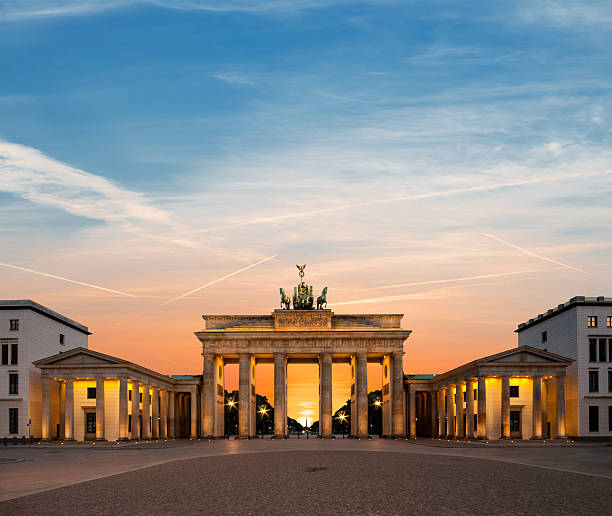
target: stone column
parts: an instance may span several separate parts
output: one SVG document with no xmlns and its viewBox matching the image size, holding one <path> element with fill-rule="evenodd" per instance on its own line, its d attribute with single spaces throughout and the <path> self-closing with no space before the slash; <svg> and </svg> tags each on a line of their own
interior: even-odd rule
<svg viewBox="0 0 612 516">
<path fill-rule="evenodd" d="M 74 440 L 74 382 L 73 378 L 66 378 L 65 391 L 64 430 L 65 440 Z"/>
<path fill-rule="evenodd" d="M 453 438 L 455 434 L 454 421 L 454 408 L 453 398 L 452 385 L 449 384 L 446 388 L 446 435 L 447 439 Z"/>
<path fill-rule="evenodd" d="M 464 432 L 463 417 L 464 413 L 463 400 L 463 382 L 457 382 L 456 386 L 455 411 L 455 415 L 456 431 L 455 438 L 460 439 L 464 437 Z"/>
<path fill-rule="evenodd" d="M 331 438 L 332 434 L 332 358 L 331 354 L 326 353 L 320 355 L 319 359 L 320 395 L 319 426 L 319 437 L 324 438 Z"/>
<path fill-rule="evenodd" d="M 478 425 L 477 434 L 477 439 L 487 439 L 486 411 L 486 377 L 478 377 L 478 389 L 477 398 L 478 396 L 477 409 L 478 413 L 477 418 Z"/>
<path fill-rule="evenodd" d="M 161 410 L 160 411 L 160 419 L 159 436 L 161 440 L 167 438 L 167 389 L 160 389 L 159 393 Z"/>
<path fill-rule="evenodd" d="M 509 381 L 510 377 L 507 375 L 502 376 L 501 401 L 501 416 L 502 434 L 502 438 L 506 439 L 510 439 L 510 394 Z"/>
<path fill-rule="evenodd" d="M 251 435 L 251 389 L 252 381 L 251 374 L 252 370 L 251 365 L 251 358 L 249 354 L 241 354 L 239 357 L 239 406 L 238 410 L 239 420 L 239 438 L 244 439 L 248 439 Z"/>
<path fill-rule="evenodd" d="M 409 437 L 414 439 L 416 436 L 416 393 L 415 386 L 411 384 L 408 385 L 409 407 Z"/>
<path fill-rule="evenodd" d="M 175 429 L 175 395 L 174 391 L 168 391 L 167 395 L 168 401 L 168 410 L 167 431 L 167 435 L 169 439 L 174 439 L 176 434 Z"/>
<path fill-rule="evenodd" d="M 543 436 L 550 437 L 547 432 L 548 430 L 548 399 L 549 379 L 542 379 L 542 418 Z"/>
<path fill-rule="evenodd" d="M 105 381 L 104 377 L 96 377 L 96 440 L 105 440 L 105 424 L 104 413 L 105 409 L 104 390 L 104 385 Z"/>
<path fill-rule="evenodd" d="M 542 380 L 540 376 L 532 376 L 532 410 L 533 432 L 532 439 L 542 439 L 542 388 L 541 390 Z"/>
<path fill-rule="evenodd" d="M 197 408 L 198 404 L 197 395 L 197 387 L 193 387 L 190 392 L 190 438 L 193 439 L 197 438 Z"/>
<path fill-rule="evenodd" d="M 142 406 L 142 434 L 143 438 L 148 439 L 151 437 L 151 432 L 150 413 L 151 415 L 150 396 L 149 391 L 150 387 L 147 383 L 143 385 Z"/>
<path fill-rule="evenodd" d="M 353 407 L 351 407 L 351 417 L 356 419 L 356 425 L 357 437 L 368 437 L 368 408 L 367 385 L 367 355 L 362 353 L 361 353 L 356 355 L 356 365 L 355 369 L 356 381 L 356 410 L 353 415 Z"/>
<path fill-rule="evenodd" d="M 438 391 L 438 437 L 441 438 L 445 436 L 446 432 L 446 421 L 445 398 L 445 390 L 442 386 Z"/>
<path fill-rule="evenodd" d="M 404 353 L 391 353 L 391 383 L 390 387 L 391 393 L 392 415 L 392 428 L 394 437 L 405 437 L 405 420 L 403 400 L 404 389 L 403 384 L 404 380 L 402 358 Z M 366 390 L 366 403 L 367 401 L 367 388 Z"/>
<path fill-rule="evenodd" d="M 159 412 L 159 388 L 153 385 L 152 390 L 152 395 L 151 399 L 152 409 L 152 428 L 151 435 L 152 439 L 159 439 L 159 423 L 160 419 Z"/>
<path fill-rule="evenodd" d="M 474 439 L 474 382 L 469 378 L 466 382 L 466 439 Z"/>
<path fill-rule="evenodd" d="M 51 399 L 50 384 L 51 380 L 47 378 L 41 378 L 42 388 L 42 426 L 41 428 L 43 440 L 51 440 L 53 433 L 52 435 Z"/>
<path fill-rule="evenodd" d="M 284 354 L 276 354 L 274 357 L 274 438 L 285 438 L 287 435 L 287 383 L 286 379 L 287 367 L 287 356 Z"/>
<path fill-rule="evenodd" d="M 431 397 L 431 438 L 437 437 L 438 433 L 437 427 L 438 421 L 438 391 L 433 391 L 430 393 Z"/>
<path fill-rule="evenodd" d="M 60 426 L 58 438 L 65 439 L 65 381 L 61 381 L 59 384 L 59 426 Z"/>
<path fill-rule="evenodd" d="M 132 381 L 132 414 L 131 437 L 132 440 L 140 440 L 140 404 L 139 381 Z"/>
<path fill-rule="evenodd" d="M 557 438 L 566 438 L 565 419 L 565 387 L 564 383 L 565 377 L 561 375 L 556 377 L 556 418 L 557 434 Z"/>
<path fill-rule="evenodd" d="M 213 354 L 207 354 L 203 356 L 203 371 L 202 414 L 202 433 L 203 437 L 208 438 L 215 437 L 216 401 L 217 370 L 216 365 L 216 356 Z"/>
<path fill-rule="evenodd" d="M 128 440 L 128 388 L 127 379 L 121 377 L 119 380 L 119 440 Z"/>
</svg>

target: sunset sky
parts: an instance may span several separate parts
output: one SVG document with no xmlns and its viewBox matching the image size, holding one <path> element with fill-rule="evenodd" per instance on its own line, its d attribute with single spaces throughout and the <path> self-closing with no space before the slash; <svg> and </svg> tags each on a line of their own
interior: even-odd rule
<svg viewBox="0 0 612 516">
<path fill-rule="evenodd" d="M 12 0 L 0 3 L 0 298 L 34 300 L 89 326 L 91 348 L 167 373 L 201 373 L 200 345 L 192 333 L 203 328 L 202 313 L 268 314 L 279 305 L 278 287 L 291 291 L 298 279 L 295 264 L 307 264 L 305 280 L 318 292 L 328 285 L 329 308 L 338 313 L 404 313 L 403 327 L 414 330 L 405 345 L 404 371 L 439 373 L 470 360 L 515 346 L 517 324 L 574 296 L 612 295 L 612 8 L 609 2 L 404 1 L 246 0 Z M 318 408 L 316 367 L 290 367 L 289 416 L 302 418 Z M 335 366 L 334 409 L 349 397 L 348 371 Z M 258 367 L 258 392 L 272 395 L 272 369 Z M 189 292 L 260 261 L 255 266 L 183 297 Z M 370 388 L 380 387 L 379 371 L 372 367 Z M 229 367 L 229 389 L 237 387 L 235 370 Z"/>
</svg>

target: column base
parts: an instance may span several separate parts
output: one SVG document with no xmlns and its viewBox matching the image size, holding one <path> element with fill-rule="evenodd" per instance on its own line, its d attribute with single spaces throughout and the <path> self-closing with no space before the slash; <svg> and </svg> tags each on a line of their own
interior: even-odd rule
<svg viewBox="0 0 612 516">
<path fill-rule="evenodd" d="M 118 441 L 128 441 L 130 440 L 129 437 L 120 437 L 119 436 Z"/>
<path fill-rule="evenodd" d="M 96 437 L 95 440 L 96 441 L 100 442 L 101 441 L 106 441 L 106 439 L 102 437 Z"/>
<path fill-rule="evenodd" d="M 477 435 L 476 440 L 489 440 L 487 436 L 486 435 L 484 436 L 478 436 Z"/>
</svg>

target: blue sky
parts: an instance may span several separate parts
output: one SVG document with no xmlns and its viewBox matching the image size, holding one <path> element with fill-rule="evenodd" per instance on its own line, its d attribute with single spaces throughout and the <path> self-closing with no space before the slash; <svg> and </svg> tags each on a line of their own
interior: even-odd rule
<svg viewBox="0 0 612 516">
<path fill-rule="evenodd" d="M 574 295 L 611 295 L 611 88 L 612 8 L 608 2 L 481 2 L 205 1 L 39 1 L 2 2 L 0 13 L 0 228 L 3 262 L 140 295 L 136 301 L 0 266 L 5 297 L 31 297 L 91 324 L 97 349 L 121 355 L 125 325 L 176 321 L 158 330 L 157 347 L 174 338 L 183 351 L 194 345 L 188 332 L 199 327 L 198 315 L 207 312 L 267 312 L 276 306 L 278 287 L 294 285 L 295 263 L 305 263 L 316 290 L 329 285 L 331 305 L 341 311 L 404 311 L 414 332 L 413 369 L 430 371 L 424 351 L 440 341 L 438 355 L 427 360 L 448 366 L 513 345 L 515 324 Z M 160 302 L 277 253 L 275 259 L 162 309 Z M 149 366 L 165 364 L 162 351 Z M 439 313 L 451 318 L 440 330 Z M 173 368 L 192 369 L 182 358 Z"/>
</svg>

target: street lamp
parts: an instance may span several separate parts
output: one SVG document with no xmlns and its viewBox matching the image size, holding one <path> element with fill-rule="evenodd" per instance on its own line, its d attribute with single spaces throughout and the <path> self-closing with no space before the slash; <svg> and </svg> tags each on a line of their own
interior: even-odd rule
<svg viewBox="0 0 612 516">
<path fill-rule="evenodd" d="M 382 403 L 381 402 L 378 398 L 373 404 L 377 409 L 377 424 L 379 432 L 379 438 L 382 437 L 382 427 L 380 413 L 381 415 L 381 407 Z"/>
<path fill-rule="evenodd" d="M 226 421 L 226 427 L 228 430 L 228 439 L 232 432 L 230 423 L 231 419 L 231 409 L 235 407 L 236 403 L 234 399 L 230 398 L 227 402 L 227 406 L 229 407 L 229 414 L 228 421 Z"/>
<path fill-rule="evenodd" d="M 267 415 L 268 410 L 266 407 L 262 406 L 259 409 L 259 413 L 261 416 L 261 432 L 262 440 L 264 437 L 264 416 Z"/>
<path fill-rule="evenodd" d="M 345 438 L 345 428 L 344 424 L 347 420 L 347 417 L 343 411 L 342 413 L 340 413 L 337 419 L 339 419 L 341 423 L 343 439 Z"/>
</svg>

